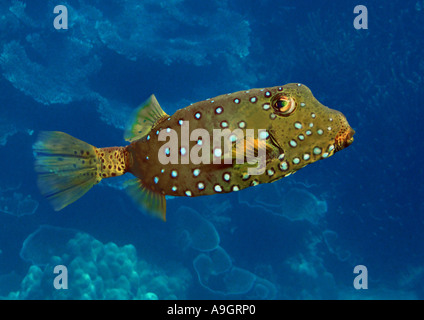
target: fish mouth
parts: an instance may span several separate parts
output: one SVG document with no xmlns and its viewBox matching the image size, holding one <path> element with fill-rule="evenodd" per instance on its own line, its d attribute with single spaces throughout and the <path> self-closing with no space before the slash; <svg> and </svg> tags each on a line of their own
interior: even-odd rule
<svg viewBox="0 0 424 320">
<path fill-rule="evenodd" d="M 335 138 L 335 151 L 339 151 L 347 147 L 352 144 L 354 140 L 353 135 L 355 134 L 355 130 L 349 126 L 346 128 L 342 128 Z"/>
</svg>

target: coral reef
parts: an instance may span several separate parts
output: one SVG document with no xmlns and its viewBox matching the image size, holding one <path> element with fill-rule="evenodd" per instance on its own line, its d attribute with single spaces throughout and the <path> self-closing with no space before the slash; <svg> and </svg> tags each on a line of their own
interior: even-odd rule
<svg viewBox="0 0 424 320">
<path fill-rule="evenodd" d="M 180 233 L 180 237 L 184 247 L 190 247 L 199 251 L 210 251 L 215 249 L 218 247 L 220 240 L 219 235 L 212 223 L 203 218 L 196 210 L 184 206 L 179 208 L 176 214 L 179 218 L 178 228 L 177 232 Z"/>
<path fill-rule="evenodd" d="M 104 244 L 87 234 L 73 230 L 44 226 L 26 239 L 20 256 L 45 266 L 31 265 L 25 278 L 22 280 L 20 290 L 9 294 L 7 299 L 164 299 L 185 299 L 187 289 L 191 281 L 191 277 L 187 270 L 177 265 L 170 271 L 166 272 L 138 258 L 135 247 L 131 245 L 118 246 L 114 243 L 108 243 Z M 68 269 L 68 289 L 55 289 L 53 282 L 55 277 L 54 266 L 63 265 Z M 73 233 L 75 236 L 66 241 Z"/>
<path fill-rule="evenodd" d="M 240 15 L 229 10 L 226 1 L 209 1 L 208 6 L 212 8 L 207 16 L 197 14 L 198 4 L 194 1 L 170 1 L 158 3 L 157 1 L 143 1 L 127 0 L 120 2 L 116 2 L 121 13 L 109 19 L 103 19 L 96 24 L 97 31 L 102 42 L 109 48 L 131 60 L 136 60 L 142 58 L 160 59 L 166 64 L 177 62 L 187 62 L 198 66 L 210 63 L 210 59 L 222 53 L 222 47 L 231 55 L 245 58 L 249 53 L 249 25 Z M 225 35 L 220 31 L 226 29 Z"/>
<path fill-rule="evenodd" d="M 159 64 L 187 63 L 193 66 L 209 65 L 213 59 L 220 58 L 227 62 L 230 72 L 247 73 L 241 65 L 237 66 L 237 59 L 243 59 L 249 55 L 250 38 L 250 25 L 240 15 L 230 10 L 226 1 L 211 1 L 207 3 L 213 10 L 206 16 L 196 13 L 197 4 L 192 0 L 163 2 L 149 1 L 112 1 L 107 5 L 115 7 L 118 14 L 110 16 L 101 1 L 88 2 L 80 0 L 66 2 L 69 14 L 69 32 L 60 32 L 61 37 L 57 37 L 57 30 L 45 24 L 51 17 L 40 16 L 33 18 L 26 13 L 26 3 L 14 0 L 8 8 L 8 14 L 4 18 L 9 24 L 13 24 L 20 33 L 11 41 L 3 41 L 0 57 L 0 65 L 3 75 L 16 88 L 42 104 L 66 104 L 79 100 L 99 101 L 99 111 L 107 122 L 114 122 L 113 115 L 106 117 L 102 111 L 108 105 L 102 96 L 95 92 L 89 82 L 89 77 L 97 74 L 102 66 L 102 60 L 97 53 L 106 47 L 131 61 L 149 59 Z M 27 27 L 31 27 L 32 33 L 27 33 Z M 55 50 L 48 48 L 54 42 Z M 226 31 L 225 36 L 221 31 L 223 27 Z M 49 4 L 54 8 L 53 2 L 49 0 Z"/>
<path fill-rule="evenodd" d="M 329 230 L 325 230 L 323 233 L 324 240 L 326 245 L 328 249 L 331 253 L 335 254 L 340 261 L 344 261 L 348 260 L 351 254 L 349 251 L 343 248 L 338 240 L 338 235 L 335 231 Z"/>
<path fill-rule="evenodd" d="M 304 220 L 316 225 L 324 216 L 327 211 L 327 204 L 325 200 L 319 200 L 315 195 L 303 188 L 295 187 L 288 187 L 287 191 L 281 189 L 275 184 L 260 186 L 275 196 L 271 197 L 263 197 L 264 192 L 258 192 L 258 190 L 248 189 L 238 194 L 239 202 L 253 208 L 258 208 L 279 216 L 283 216 L 291 221 Z"/>
<path fill-rule="evenodd" d="M 39 205 L 38 201 L 34 200 L 31 195 L 25 195 L 19 192 L 17 192 L 20 188 L 20 186 L 7 186 L 9 187 L 2 186 L 0 189 L 0 212 L 2 212 L 14 216 L 19 217 L 27 215 L 31 215 L 35 213 Z"/>
<path fill-rule="evenodd" d="M 96 56 L 91 54 L 91 47 L 77 39 L 72 38 L 60 45 L 62 53 L 49 54 L 49 50 L 39 52 L 48 62 L 47 66 L 30 59 L 23 45 L 18 41 L 14 40 L 4 45 L 0 57 L 0 65 L 3 71 L 3 76 L 17 88 L 37 101 L 43 104 L 66 104 L 76 100 L 89 99 L 92 93 L 88 88 L 87 77 L 100 68 L 100 62 Z M 40 45 L 45 40 L 38 34 L 32 34 L 27 36 L 27 41 L 38 45 L 34 50 L 39 49 Z"/>
<path fill-rule="evenodd" d="M 231 258 L 223 248 L 218 247 L 210 252 L 200 254 L 194 259 L 193 264 L 199 279 L 200 284 L 210 292 L 227 296 L 241 296 L 248 299 L 271 299 L 275 298 L 277 290 L 273 283 L 261 278 L 249 271 L 232 265 Z"/>
<path fill-rule="evenodd" d="M 13 245 L 31 225 L 34 229 L 52 217 L 47 214 L 31 216 L 39 210 L 33 186 L 6 187 L 4 175 L 0 192 L 0 218 L 6 231 L 0 244 L 2 261 L 0 280 L 0 296 L 12 299 L 156 299 L 185 298 L 193 277 L 198 294 L 221 299 L 323 298 L 423 298 L 424 271 L 419 262 L 422 257 L 419 213 L 424 211 L 420 195 L 424 194 L 420 161 L 423 73 L 422 44 L 424 0 L 416 0 L 407 5 L 397 0 L 381 4 L 369 4 L 370 30 L 355 30 L 352 25 L 353 14 L 350 6 L 335 2 L 330 6 L 296 3 L 289 6 L 270 0 L 262 0 L 260 8 L 243 2 L 180 0 L 161 1 L 111 0 L 64 0 L 69 12 L 69 30 L 55 30 L 52 26 L 54 1 L 5 0 L 0 6 L 0 66 L 2 106 L 0 113 L 0 140 L 6 169 L 31 139 L 20 134 L 48 128 L 55 118 L 65 117 L 58 130 L 64 130 L 76 123 L 81 124 L 76 131 L 89 127 L 94 141 L 105 143 L 122 135 L 114 129 L 104 135 L 105 124 L 124 130 L 134 104 L 151 94 L 161 92 L 160 102 L 168 113 L 214 94 L 268 85 L 299 81 L 311 87 L 321 101 L 344 112 L 358 133 L 358 143 L 347 152 L 334 157 L 341 165 L 319 164 L 304 175 L 217 198 L 189 199 L 201 212 L 185 207 L 171 213 L 178 216 L 177 233 L 185 267 L 156 267 L 138 257 L 132 245 L 104 244 L 81 231 L 43 226 L 26 239 L 19 256 Z M 364 260 L 380 272 L 373 272 L 373 291 L 352 293 L 351 267 Z M 67 266 L 69 273 L 69 290 L 55 290 L 53 267 L 59 264 Z M 9 272 L 15 257 L 22 264 L 31 265 L 18 291 L 14 286 L 19 276 Z M 67 120 L 64 110 L 74 108 L 94 108 L 99 114 L 87 110 L 87 115 L 103 120 L 88 122 L 80 114 Z M 4 174 L 21 181 L 27 170 L 6 170 Z M 32 159 L 23 151 L 16 164 L 23 164 L 30 170 Z M 122 191 L 124 179 L 100 183 Z M 299 179 L 310 179 L 317 187 L 300 186 Z M 146 235 L 146 244 L 156 249 Z"/>
<path fill-rule="evenodd" d="M 197 251 L 201 251 L 193 261 L 193 266 L 196 272 L 200 285 L 207 290 L 212 293 L 222 296 L 242 297 L 250 299 L 271 299 L 275 298 L 277 290 L 274 284 L 267 280 L 262 278 L 247 270 L 233 265 L 230 255 L 219 245 L 220 241 L 219 235 L 213 224 L 207 220 L 199 213 L 195 209 L 183 206 L 178 209 L 176 214 L 179 218 L 177 231 L 182 238 L 183 248 L 189 247 Z"/>
<path fill-rule="evenodd" d="M 8 123 L 10 124 L 4 123 L 0 123 L 0 146 L 5 146 L 7 142 L 8 138 L 8 137 L 12 136 L 18 132 L 18 131 L 15 126 L 15 125 Z"/>
</svg>

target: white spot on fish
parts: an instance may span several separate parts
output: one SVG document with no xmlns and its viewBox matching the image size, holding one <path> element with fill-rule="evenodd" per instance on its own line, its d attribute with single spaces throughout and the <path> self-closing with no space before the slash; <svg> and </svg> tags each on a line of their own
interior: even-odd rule
<svg viewBox="0 0 424 320">
<path fill-rule="evenodd" d="M 282 161 L 284 162 L 281 162 L 279 166 L 280 170 L 284 171 L 288 170 L 288 163 L 286 161 Z"/>
<path fill-rule="evenodd" d="M 256 103 L 257 102 L 257 98 L 256 97 L 252 97 L 250 100 L 251 103 Z"/>
<path fill-rule="evenodd" d="M 296 147 L 297 145 L 296 141 L 295 140 L 291 140 L 289 143 L 291 147 Z"/>
<path fill-rule="evenodd" d="M 222 107 L 218 107 L 215 109 L 215 113 L 217 114 L 221 114 L 223 112 L 223 108 Z"/>
<path fill-rule="evenodd" d="M 320 149 L 322 148 L 316 147 L 313 149 L 313 153 L 316 155 L 317 155 L 321 154 L 322 150 Z"/>
<path fill-rule="evenodd" d="M 310 159 L 310 155 L 306 153 L 303 155 L 303 159 L 306 161 Z"/>
<path fill-rule="evenodd" d="M 214 156 L 216 157 L 220 157 L 222 156 L 222 152 L 221 148 L 215 148 L 214 151 Z"/>
<path fill-rule="evenodd" d="M 172 191 L 175 191 L 173 192 L 177 191 L 177 187 L 175 186 L 173 186 L 172 189 Z"/>
<path fill-rule="evenodd" d="M 214 188 L 215 192 L 219 192 L 218 193 L 222 192 L 222 187 L 219 185 L 215 185 Z"/>
<path fill-rule="evenodd" d="M 176 178 L 178 176 L 178 172 L 176 170 L 172 170 L 171 173 L 171 177 Z"/>
<path fill-rule="evenodd" d="M 199 190 L 203 190 L 205 187 L 204 183 L 200 182 L 198 184 L 198 188 Z"/>
<path fill-rule="evenodd" d="M 269 133 L 266 131 L 261 131 L 259 134 L 259 139 L 264 140 L 268 138 L 269 137 Z"/>
<path fill-rule="evenodd" d="M 296 157 L 293 159 L 293 164 L 299 164 L 300 163 L 300 159 Z"/>
<path fill-rule="evenodd" d="M 202 118 L 201 117 L 201 113 L 199 112 L 198 112 L 195 114 L 195 118 L 198 119 Z"/>
<path fill-rule="evenodd" d="M 222 121 L 221 123 L 221 127 L 224 128 L 228 128 L 228 122 L 226 121 Z"/>
<path fill-rule="evenodd" d="M 224 180 L 228 182 L 229 180 L 230 182 L 230 177 L 231 177 L 229 173 L 224 173 L 223 178 Z"/>
<path fill-rule="evenodd" d="M 191 191 L 187 190 L 186 192 L 185 190 L 185 194 L 190 197 L 192 196 L 192 195 Z"/>
<path fill-rule="evenodd" d="M 262 105 L 262 108 L 265 110 L 269 110 L 270 108 L 270 104 L 266 103 Z"/>
<path fill-rule="evenodd" d="M 239 186 L 235 185 L 232 187 L 232 191 L 239 191 L 240 190 Z"/>
<path fill-rule="evenodd" d="M 268 168 L 267 173 L 269 176 L 273 176 L 275 173 L 274 169 L 270 168 L 272 169 L 269 169 Z"/>
<path fill-rule="evenodd" d="M 244 128 L 246 127 L 246 123 L 244 121 L 240 121 L 238 124 L 239 128 L 243 129 Z"/>
<path fill-rule="evenodd" d="M 195 169 L 193 170 L 193 174 L 195 177 L 199 176 L 200 172 L 200 169 Z"/>
<path fill-rule="evenodd" d="M 297 129 L 302 129 L 303 126 L 302 125 L 300 122 L 295 122 L 294 127 Z"/>
<path fill-rule="evenodd" d="M 234 98 L 234 103 L 239 104 L 240 103 L 240 99 L 236 98 L 235 100 Z"/>
<path fill-rule="evenodd" d="M 159 179 L 156 175 L 154 178 L 154 182 L 156 185 L 159 181 Z"/>
</svg>

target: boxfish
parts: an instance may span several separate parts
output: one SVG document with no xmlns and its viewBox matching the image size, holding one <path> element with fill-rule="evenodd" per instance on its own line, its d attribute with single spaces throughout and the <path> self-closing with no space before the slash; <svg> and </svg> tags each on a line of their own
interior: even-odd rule
<svg viewBox="0 0 424 320">
<path fill-rule="evenodd" d="M 125 146 L 98 148 L 60 131 L 41 131 L 33 146 L 37 183 L 42 194 L 49 200 L 56 211 L 60 210 L 77 200 L 102 179 L 119 176 L 128 173 L 135 177 L 125 183 L 125 189 L 141 209 L 164 220 L 166 216 L 166 196 L 192 197 L 233 192 L 261 184 L 274 182 L 312 163 L 329 157 L 352 144 L 354 132 L 342 113 L 322 105 L 313 95 L 307 86 L 295 83 L 280 86 L 242 91 L 222 95 L 192 104 L 169 115 L 164 112 L 154 94 L 136 109 L 124 135 L 125 140 L 129 143 Z"/>
</svg>

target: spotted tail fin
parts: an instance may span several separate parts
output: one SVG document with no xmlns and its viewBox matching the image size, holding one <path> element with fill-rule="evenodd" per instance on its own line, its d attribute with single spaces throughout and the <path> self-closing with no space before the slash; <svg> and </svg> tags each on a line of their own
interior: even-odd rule
<svg viewBox="0 0 424 320">
<path fill-rule="evenodd" d="M 82 196 L 95 184 L 99 182 L 102 178 L 112 176 L 123 174 L 124 170 L 117 174 L 113 170 L 102 170 L 105 166 L 105 153 L 108 157 L 110 152 L 117 152 L 120 147 L 98 149 L 91 145 L 62 132 L 54 132 L 41 132 L 36 142 L 33 146 L 35 158 L 35 169 L 38 174 L 38 185 L 41 192 L 51 203 L 54 209 L 58 211 L 77 200 Z M 111 156 L 109 161 L 113 161 Z"/>
<path fill-rule="evenodd" d="M 77 200 L 82 196 L 95 184 L 101 180 L 98 173 L 96 148 L 91 145 L 62 132 L 40 132 L 37 142 L 33 146 L 35 158 L 35 169 L 38 174 L 38 185 L 41 192 L 51 203 L 54 209 L 58 211 Z"/>
</svg>

